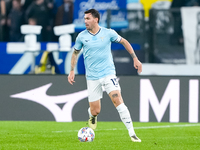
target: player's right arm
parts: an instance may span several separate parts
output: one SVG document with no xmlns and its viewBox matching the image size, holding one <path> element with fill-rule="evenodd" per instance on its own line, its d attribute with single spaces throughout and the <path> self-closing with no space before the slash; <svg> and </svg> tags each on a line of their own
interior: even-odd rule
<svg viewBox="0 0 200 150">
<path fill-rule="evenodd" d="M 72 86 L 75 81 L 74 80 L 75 76 L 74 69 L 77 63 L 78 55 L 80 51 L 81 50 L 78 50 L 74 49 L 74 51 L 72 55 L 71 62 L 71 68 L 70 72 L 68 76 L 68 81 Z"/>
<path fill-rule="evenodd" d="M 74 69 L 77 63 L 78 59 L 78 53 L 79 55 L 81 48 L 82 50 L 83 44 L 84 43 L 82 43 L 80 35 L 78 35 L 76 39 L 74 47 L 74 51 L 71 58 L 71 68 L 70 72 L 68 76 L 68 81 L 72 86 L 73 84 L 75 81 L 74 82 L 75 76 Z"/>
</svg>

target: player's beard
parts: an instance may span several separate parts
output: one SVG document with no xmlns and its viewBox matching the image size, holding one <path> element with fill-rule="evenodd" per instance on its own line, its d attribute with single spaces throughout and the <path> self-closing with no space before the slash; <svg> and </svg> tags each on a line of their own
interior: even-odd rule
<svg viewBox="0 0 200 150">
<path fill-rule="evenodd" d="M 88 25 L 85 25 L 87 30 L 91 31 L 91 27 L 87 24 Z"/>
</svg>

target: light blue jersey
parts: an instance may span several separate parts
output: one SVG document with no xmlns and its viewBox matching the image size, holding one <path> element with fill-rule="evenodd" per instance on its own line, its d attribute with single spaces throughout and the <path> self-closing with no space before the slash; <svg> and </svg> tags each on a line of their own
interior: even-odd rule
<svg viewBox="0 0 200 150">
<path fill-rule="evenodd" d="M 77 50 L 81 50 L 83 47 L 83 53 L 84 61 L 86 72 L 86 76 L 87 80 L 96 80 L 112 74 L 116 74 L 113 59 L 111 52 L 111 42 L 120 42 L 121 38 L 114 30 L 105 28 L 101 26 L 99 32 L 94 35 L 87 30 L 82 31 L 77 37 L 76 40 L 74 48 Z"/>
</svg>

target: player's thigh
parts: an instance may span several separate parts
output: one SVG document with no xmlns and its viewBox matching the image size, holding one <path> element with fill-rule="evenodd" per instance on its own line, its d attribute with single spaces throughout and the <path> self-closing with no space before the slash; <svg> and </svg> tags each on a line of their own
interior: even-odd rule
<svg viewBox="0 0 200 150">
<path fill-rule="evenodd" d="M 107 76 L 104 81 L 104 85 L 103 83 L 105 89 L 107 93 L 111 99 L 114 105 L 117 106 L 122 103 L 123 103 L 123 100 L 121 94 L 121 88 L 117 78 L 116 75 L 109 75 L 111 76 Z"/>
<path fill-rule="evenodd" d="M 121 95 L 121 91 L 117 90 L 113 91 L 112 90 L 109 94 L 109 96 L 111 99 L 115 107 L 116 107 L 123 103 L 123 100 Z"/>
<path fill-rule="evenodd" d="M 116 75 L 110 75 L 106 77 L 105 77 L 103 81 L 103 85 L 105 89 L 105 91 L 107 92 L 108 96 L 110 92 L 119 90 L 120 92 L 121 90 L 121 88 L 117 78 Z"/>
</svg>

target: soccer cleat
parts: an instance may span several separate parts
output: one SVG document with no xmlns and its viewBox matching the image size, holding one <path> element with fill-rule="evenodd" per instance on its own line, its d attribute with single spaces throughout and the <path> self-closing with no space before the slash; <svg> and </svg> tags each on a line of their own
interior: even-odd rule
<svg viewBox="0 0 200 150">
<path fill-rule="evenodd" d="M 134 136 L 131 136 L 131 140 L 134 142 L 141 142 L 141 141 L 136 135 L 132 135 Z"/>
<path fill-rule="evenodd" d="M 90 117 L 88 121 L 89 127 L 94 130 L 96 129 L 97 125 L 97 116 L 95 117 Z"/>
</svg>

